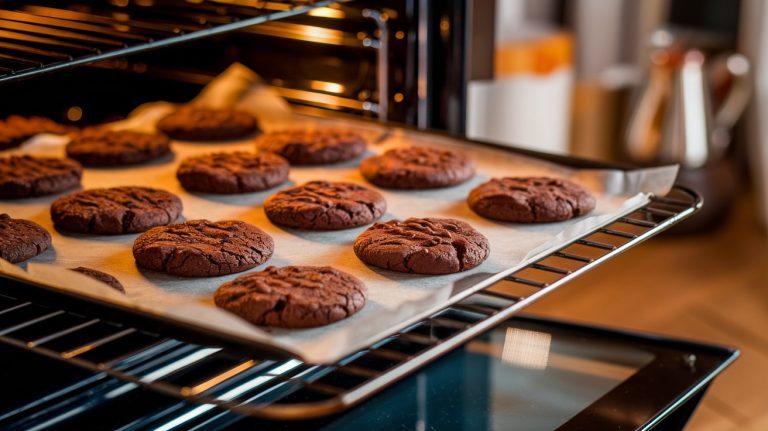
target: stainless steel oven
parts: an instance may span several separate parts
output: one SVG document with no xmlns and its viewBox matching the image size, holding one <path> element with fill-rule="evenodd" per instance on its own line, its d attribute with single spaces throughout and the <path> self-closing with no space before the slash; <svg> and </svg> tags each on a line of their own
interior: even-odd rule
<svg viewBox="0 0 768 431">
<path fill-rule="evenodd" d="M 702 205 L 697 193 L 678 186 L 629 215 L 594 230 L 501 281 L 332 364 L 317 365 L 186 327 L 177 322 L 144 316 L 81 297 L 65 295 L 7 276 L 0 287 L 0 373 L 8 389 L 0 394 L 0 427 L 7 429 L 398 429 L 509 429 L 514 423 L 527 429 L 676 429 L 684 425 L 710 381 L 738 355 L 729 349 L 528 318 L 510 318 L 528 304 L 605 261 L 686 218 Z M 493 2 L 479 0 L 315 1 L 201 0 L 107 0 L 103 1 L 0 1 L 0 117 L 12 114 L 44 115 L 80 126 L 121 118 L 142 102 L 158 100 L 185 102 L 234 60 L 249 66 L 289 102 L 316 115 L 347 115 L 462 135 L 467 81 L 492 74 Z M 601 163 L 510 149 L 570 166 L 603 167 Z"/>
</svg>

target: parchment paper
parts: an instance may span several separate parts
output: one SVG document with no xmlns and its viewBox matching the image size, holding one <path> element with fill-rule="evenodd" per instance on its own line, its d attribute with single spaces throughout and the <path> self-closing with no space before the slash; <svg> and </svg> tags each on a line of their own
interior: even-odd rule
<svg viewBox="0 0 768 431">
<path fill-rule="evenodd" d="M 132 244 L 137 235 L 104 236 L 71 234 L 54 230 L 48 208 L 58 196 L 0 202 L 0 211 L 37 222 L 53 234 L 53 248 L 28 262 L 26 274 L 7 262 L 0 262 L 0 271 L 34 279 L 60 289 L 76 291 L 152 313 L 176 318 L 196 325 L 278 347 L 312 363 L 329 363 L 364 347 L 454 301 L 488 285 L 562 245 L 645 204 L 649 194 L 665 194 L 673 184 L 677 168 L 672 166 L 626 172 L 615 170 L 577 170 L 450 138 L 355 121 L 321 120 L 292 113 L 287 104 L 276 96 L 248 70 L 235 65 L 210 85 L 192 103 L 210 106 L 237 106 L 255 113 L 265 131 L 290 126 L 342 125 L 360 131 L 373 141 L 366 156 L 404 145 L 419 145 L 458 149 L 472 155 L 478 164 L 478 176 L 456 187 L 422 191 L 379 190 L 387 199 L 388 209 L 382 220 L 429 216 L 452 217 L 466 221 L 490 239 L 491 256 L 478 267 L 462 273 L 439 276 L 404 274 L 366 266 L 353 255 L 352 242 L 367 227 L 331 232 L 307 232 L 277 227 L 268 221 L 261 206 L 265 198 L 279 189 L 317 179 L 366 183 L 357 170 L 359 160 L 324 167 L 292 167 L 289 183 L 265 192 L 226 196 L 191 193 L 181 188 L 174 175 L 178 164 L 185 157 L 216 151 L 254 150 L 252 138 L 236 141 L 201 143 L 173 141 L 173 155 L 146 165 L 121 168 L 85 168 L 83 188 L 141 185 L 163 188 L 182 198 L 186 220 L 205 218 L 212 220 L 239 219 L 260 227 L 275 238 L 275 252 L 272 258 L 253 272 L 270 265 L 330 265 L 359 277 L 368 286 L 369 298 L 365 308 L 352 317 L 325 327 L 302 330 L 269 330 L 252 325 L 212 305 L 211 296 L 219 285 L 242 274 L 207 278 L 182 278 L 138 269 L 132 256 Z M 466 195 L 474 187 L 492 177 L 509 175 L 545 175 L 569 178 L 589 188 L 597 197 L 597 208 L 592 215 L 560 223 L 527 225 L 492 221 L 477 216 L 466 206 Z M 170 104 L 162 102 L 139 107 L 129 119 L 112 127 L 152 131 L 157 120 L 174 108 Z M 41 134 L 10 153 L 63 156 L 67 138 Z M 126 297 L 63 267 L 85 266 L 109 272 L 126 286 Z"/>
</svg>

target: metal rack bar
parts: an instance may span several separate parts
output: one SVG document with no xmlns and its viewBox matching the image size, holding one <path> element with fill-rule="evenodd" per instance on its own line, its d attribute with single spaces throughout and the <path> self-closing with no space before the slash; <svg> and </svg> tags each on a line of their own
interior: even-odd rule
<svg viewBox="0 0 768 431">
<path fill-rule="evenodd" d="M 0 83 L 149 50 L 224 33 L 271 21 L 301 14 L 315 8 L 348 0 L 294 0 L 253 2 L 243 6 L 208 0 L 194 1 L 168 0 L 154 2 L 151 8 L 139 2 L 126 2 L 121 6 L 119 2 L 87 3 L 68 2 L 62 5 L 56 2 L 18 2 L 16 9 L 0 10 Z"/>
<path fill-rule="evenodd" d="M 55 327 L 49 338 L 44 337 L 30 343 L 14 337 L 14 332 L 6 328 L 33 328 L 49 320 L 43 316 L 61 315 L 67 311 L 44 307 L 26 316 L 21 311 L 30 306 L 41 307 L 26 300 L 0 296 L 0 316 L 4 317 L 0 331 L 0 341 L 112 376 L 126 382 L 121 387 L 107 386 L 98 391 L 84 386 L 92 400 L 104 399 L 142 386 L 202 405 L 194 414 L 185 415 L 185 421 L 195 420 L 217 406 L 242 414 L 277 419 L 294 419 L 325 415 L 340 411 L 360 402 L 422 366 L 507 319 L 529 304 L 585 272 L 689 216 L 701 206 L 701 200 L 695 193 L 677 186 L 667 197 L 655 198 L 640 210 L 601 227 L 518 271 L 506 279 L 466 298 L 391 336 L 332 365 L 309 365 L 295 359 L 271 361 L 235 354 L 219 348 L 193 345 L 122 325 L 98 321 L 107 327 L 102 333 L 90 335 L 94 320 L 79 315 L 80 322 L 68 328 Z M 143 337 L 131 351 L 97 361 L 88 361 L 83 355 L 118 342 L 132 333 Z M 45 403 L 35 415 L 60 414 L 60 405 L 70 405 L 62 401 Z M 49 341 L 68 337 L 80 340 L 74 348 L 54 348 Z M 23 415 L 6 415 L 0 419 L 0 427 L 18 423 L 31 413 L 26 408 Z M 563 251 L 575 244 L 587 248 L 594 257 Z M 580 263 L 578 268 L 564 267 L 552 262 L 552 258 L 562 258 Z M 74 389 L 61 395 L 69 399 L 83 394 Z M 612 244 L 592 238 L 596 235 L 609 236 Z M 546 279 L 536 280 L 532 269 L 547 275 Z M 521 295 L 514 285 L 524 284 L 528 293 Z M 649 222 L 644 218 L 651 212 L 657 222 Z M 626 225 L 634 226 L 632 233 L 626 230 Z"/>
<path fill-rule="evenodd" d="M 530 265 L 533 268 L 565 275 L 569 275 L 572 271 L 565 269 L 555 267 L 538 263 L 534 263 Z"/>
</svg>

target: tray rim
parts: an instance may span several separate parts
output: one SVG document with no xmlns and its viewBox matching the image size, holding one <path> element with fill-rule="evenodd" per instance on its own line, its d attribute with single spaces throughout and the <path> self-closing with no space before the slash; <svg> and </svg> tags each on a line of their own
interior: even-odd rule
<svg viewBox="0 0 768 431">
<path fill-rule="evenodd" d="M 190 322 L 175 319 L 171 317 L 153 313 L 148 310 L 136 308 L 52 286 L 33 280 L 10 276 L 9 278 L 34 284 L 39 288 L 49 290 L 103 307 L 116 312 L 131 314 L 140 319 L 147 319 L 153 322 L 182 330 L 184 335 L 196 337 L 202 335 L 206 342 L 255 353 L 264 356 L 290 358 L 305 361 L 300 355 L 273 344 L 266 343 L 229 333 L 224 333 Z M 491 142 L 460 137 L 444 131 L 419 129 L 411 126 L 365 118 L 351 118 L 342 114 L 330 115 L 312 115 L 300 110 L 296 115 L 325 119 L 336 119 L 353 123 L 357 121 L 384 128 L 383 133 L 378 139 L 383 140 L 389 137 L 393 130 L 399 129 L 428 136 L 436 136 L 459 141 L 465 144 L 479 145 L 496 150 L 514 153 L 571 168 L 588 169 L 609 169 L 627 172 L 638 168 L 625 165 L 543 152 L 515 147 L 511 147 Z M 471 294 L 461 293 L 450 298 L 441 308 L 447 307 Z M 499 272 L 490 278 L 497 276 L 503 272 L 522 269 L 526 266 L 518 266 Z M 396 333 L 402 328 L 389 330 L 381 339 Z M 609 221 L 605 225 L 612 223 L 626 214 L 622 214 Z M 325 365 L 337 362 L 341 357 L 333 361 L 328 361 Z M 582 236 L 588 236 L 594 232 L 589 232 Z M 597 226 L 594 230 L 605 226 Z M 415 317 L 409 320 L 419 320 Z M 536 256 L 537 260 L 542 256 Z"/>
</svg>

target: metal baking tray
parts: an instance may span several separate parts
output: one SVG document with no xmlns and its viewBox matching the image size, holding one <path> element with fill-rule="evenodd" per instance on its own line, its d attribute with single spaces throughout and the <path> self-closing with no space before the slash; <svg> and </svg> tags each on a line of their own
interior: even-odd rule
<svg viewBox="0 0 768 431">
<path fill-rule="evenodd" d="M 132 385 L 139 385 L 200 404 L 202 408 L 223 407 L 243 414 L 278 419 L 297 419 L 331 414 L 352 406 L 516 313 L 534 301 L 564 285 L 570 280 L 677 223 L 697 211 L 703 202 L 692 190 L 676 186 L 665 196 L 652 197 L 649 203 L 634 212 L 593 230 L 492 285 L 330 365 L 307 364 L 277 349 L 244 343 L 236 338 L 205 331 L 156 316 L 141 316 L 113 304 L 105 304 L 88 297 L 67 296 L 23 281 L 5 278 L 3 291 L 11 296 L 0 299 L 0 341 L 115 377 Z M 605 164 L 503 147 L 508 150 L 571 166 L 605 168 Z M 56 307 L 40 306 L 25 298 L 31 294 L 55 300 Z M 71 322 L 70 327 L 57 323 L 61 318 Z M 193 382 L 185 377 L 196 375 Z"/>
<path fill-rule="evenodd" d="M 452 217 L 467 221 L 490 240 L 490 257 L 476 268 L 454 274 L 431 276 L 397 273 L 367 266 L 356 257 L 350 246 L 365 227 L 329 232 L 312 232 L 283 229 L 269 222 L 262 208 L 263 200 L 278 189 L 235 196 L 196 194 L 182 189 L 172 172 L 182 158 L 212 151 L 253 150 L 252 140 L 207 143 L 174 141 L 174 158 L 127 169 L 88 169 L 83 178 L 83 188 L 131 185 L 158 187 L 178 195 L 184 203 L 185 218 L 238 219 L 257 225 L 274 238 L 276 246 L 270 265 L 331 265 L 357 277 L 368 286 L 369 304 L 353 316 L 327 326 L 297 330 L 258 328 L 210 304 L 213 290 L 222 283 L 235 278 L 237 274 L 211 278 L 183 278 L 142 270 L 136 266 L 130 252 L 135 235 L 102 236 L 68 234 L 55 229 L 48 215 L 52 197 L 9 201 L 6 213 L 36 221 L 51 232 L 55 248 L 30 261 L 27 276 L 57 289 L 97 302 L 114 303 L 117 308 L 160 319 L 256 350 L 258 346 L 284 356 L 293 356 L 307 362 L 331 364 L 507 276 L 524 265 L 647 203 L 649 192 L 666 193 L 674 180 L 674 166 L 625 172 L 621 170 L 574 169 L 529 155 L 524 157 L 504 147 L 493 147 L 465 140 L 370 122 L 300 116 L 287 109 L 280 118 L 264 117 L 261 125 L 271 131 L 288 121 L 294 127 L 344 127 L 359 131 L 370 138 L 369 154 L 406 145 L 420 145 L 453 149 L 471 154 L 477 163 L 478 176 L 455 187 L 423 191 L 380 190 L 389 205 L 383 220 L 412 217 Z M 527 224 L 501 223 L 482 218 L 470 211 L 465 202 L 468 192 L 489 177 L 512 175 L 559 176 L 582 182 L 596 194 L 598 206 L 590 215 L 558 223 Z M 297 184 L 318 179 L 363 182 L 356 160 L 327 167 L 295 167 L 289 176 Z M 120 295 L 100 285 L 86 286 L 89 280 L 64 269 L 79 266 L 106 269 L 127 287 L 127 295 Z M 42 136 L 15 152 L 59 157 L 66 140 Z M 145 105 L 118 126 L 151 127 L 154 119 L 170 107 L 165 103 Z M 271 98 L 258 92 L 256 97 L 245 97 L 249 108 L 263 113 L 272 104 Z M 215 90 L 232 81 L 228 72 L 201 94 L 215 94 Z M 24 277 L 15 266 L 4 267 L 9 273 Z"/>
</svg>

